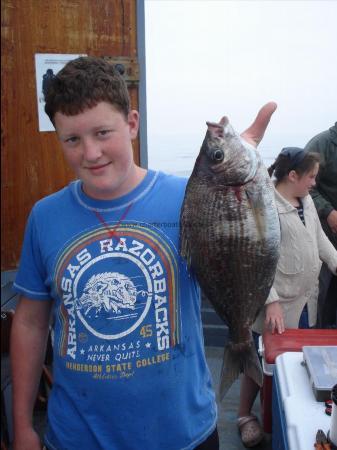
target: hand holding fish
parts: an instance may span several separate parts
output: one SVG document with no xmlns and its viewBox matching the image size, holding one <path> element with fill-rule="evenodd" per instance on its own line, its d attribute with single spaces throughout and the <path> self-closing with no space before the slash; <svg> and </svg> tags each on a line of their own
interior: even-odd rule
<svg viewBox="0 0 337 450">
<path fill-rule="evenodd" d="M 261 141 L 263 137 L 272 115 L 275 111 L 278 105 L 274 102 L 269 102 L 262 107 L 259 111 L 254 121 L 251 126 L 242 133 L 241 132 L 241 137 L 249 143 L 255 147 L 257 147 Z"/>
<path fill-rule="evenodd" d="M 281 307 L 278 301 L 275 301 L 275 302 L 267 304 L 266 307 L 266 311 L 265 326 L 270 329 L 272 333 L 277 332 L 281 335 L 285 330 L 283 312 Z"/>
</svg>

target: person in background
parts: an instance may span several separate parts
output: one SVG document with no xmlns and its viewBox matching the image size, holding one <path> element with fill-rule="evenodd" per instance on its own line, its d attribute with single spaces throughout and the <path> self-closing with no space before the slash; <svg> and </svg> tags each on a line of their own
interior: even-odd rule
<svg viewBox="0 0 337 450">
<path fill-rule="evenodd" d="M 322 260 L 327 264 L 332 273 L 337 274 L 337 252 L 325 234 L 321 226 L 316 209 L 309 193 L 310 189 L 314 186 L 319 166 L 319 155 L 315 153 L 307 153 L 302 149 L 294 147 L 289 147 L 283 149 L 272 166 L 268 170 L 270 175 L 274 174 L 275 198 L 279 216 L 281 231 L 280 256 L 277 267 L 274 282 L 264 308 L 260 312 L 253 326 L 254 340 L 257 347 L 258 336 L 266 328 L 270 328 L 272 332 L 284 333 L 285 328 L 308 328 L 314 326 L 316 322 L 316 314 L 319 272 Z M 248 376 L 243 375 L 241 383 L 240 400 L 238 424 L 243 444 L 251 448 L 263 440 L 263 430 L 255 415 L 250 414 L 252 407 L 260 387 Z"/>
<path fill-rule="evenodd" d="M 13 322 L 11 340 L 11 359 L 13 386 L 14 450 L 41 450 L 41 442 L 32 425 L 32 414 L 43 362 L 51 314 L 53 330 L 53 385 L 48 401 L 48 423 L 44 439 L 47 450 L 76 449 L 101 450 L 218 450 L 217 409 L 210 373 L 206 362 L 202 332 L 200 290 L 195 278 L 179 254 L 179 218 L 187 180 L 136 166 L 133 157 L 132 141 L 136 138 L 139 125 L 139 113 L 132 109 L 125 81 L 112 65 L 100 58 L 82 57 L 68 63 L 50 82 L 46 95 L 46 112 L 54 125 L 66 160 L 78 179 L 61 190 L 37 202 L 33 208 L 27 223 L 20 264 L 14 287 L 21 296 Z M 255 146 L 259 143 L 276 107 L 274 103 L 268 103 L 260 111 L 251 127 L 241 136 Z"/>
<path fill-rule="evenodd" d="M 337 250 L 337 122 L 330 129 L 315 136 L 306 144 L 305 151 L 319 153 L 320 157 L 320 165 L 315 187 L 310 192 L 314 202 L 324 231 Z M 330 270 L 324 262 L 319 277 L 319 292 L 318 303 L 317 328 L 337 328 L 337 278 L 332 276 Z"/>
</svg>

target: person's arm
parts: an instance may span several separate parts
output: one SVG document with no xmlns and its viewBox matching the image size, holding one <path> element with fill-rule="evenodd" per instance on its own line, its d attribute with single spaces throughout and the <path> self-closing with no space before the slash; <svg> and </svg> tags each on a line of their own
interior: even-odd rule
<svg viewBox="0 0 337 450">
<path fill-rule="evenodd" d="M 332 232 L 337 234 L 337 210 L 333 209 L 334 210 L 331 210 L 326 219 L 329 226 Z"/>
<path fill-rule="evenodd" d="M 320 260 L 324 262 L 329 268 L 331 272 L 335 275 L 337 275 L 337 252 L 335 248 L 326 235 L 324 231 L 319 224 L 318 234 L 317 238 L 318 244 L 319 256 Z"/>
<path fill-rule="evenodd" d="M 319 257 L 321 261 L 325 262 L 333 274 L 337 275 L 337 252 L 333 245 L 325 233 L 321 225 L 316 208 L 311 200 L 309 195 L 309 204 L 308 208 L 312 208 L 312 213 L 315 219 L 316 223 L 316 236 L 318 249 L 319 253 Z"/>
<path fill-rule="evenodd" d="M 42 448 L 39 437 L 33 428 L 32 420 L 33 418 L 33 410 L 36 399 L 45 354 L 49 328 L 49 321 L 52 301 L 31 300 L 22 296 L 16 308 L 12 325 L 11 336 L 11 344 L 10 348 L 13 391 L 13 414 L 14 436 L 13 450 L 37 450 Z"/>
<path fill-rule="evenodd" d="M 264 323 L 265 329 L 270 329 L 272 333 L 277 332 L 281 334 L 285 331 L 284 318 L 283 311 L 279 300 L 279 296 L 274 286 L 272 286 L 265 305 L 265 321 Z"/>
<path fill-rule="evenodd" d="M 333 229 L 328 220 L 328 218 L 333 211 L 336 215 L 337 213 L 330 201 L 325 197 L 322 195 L 318 186 L 316 186 L 310 190 L 310 194 L 313 200 L 318 213 L 320 219 L 326 220 L 331 228 Z"/>
<path fill-rule="evenodd" d="M 265 327 L 271 330 L 272 333 L 276 332 L 282 334 L 285 330 L 283 311 L 279 301 L 275 301 L 265 305 Z"/>
</svg>

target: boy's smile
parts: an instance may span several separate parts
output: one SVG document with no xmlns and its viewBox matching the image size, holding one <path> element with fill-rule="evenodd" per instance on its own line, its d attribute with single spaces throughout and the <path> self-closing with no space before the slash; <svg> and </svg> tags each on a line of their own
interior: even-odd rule
<svg viewBox="0 0 337 450">
<path fill-rule="evenodd" d="M 86 194 L 93 198 L 105 200 L 113 199 L 124 195 L 136 187 L 145 175 L 145 170 L 136 166 L 133 160 L 132 140 L 136 138 L 139 125 L 139 117 L 137 111 L 130 111 L 127 118 L 112 105 L 106 102 L 100 102 L 94 107 L 72 116 L 57 112 L 54 118 L 55 127 L 63 149 L 66 160 L 75 173 L 83 181 L 83 189 Z"/>
</svg>

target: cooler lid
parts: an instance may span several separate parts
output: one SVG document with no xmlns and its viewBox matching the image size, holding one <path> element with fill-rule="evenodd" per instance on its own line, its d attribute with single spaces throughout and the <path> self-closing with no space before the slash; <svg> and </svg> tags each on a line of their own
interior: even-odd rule
<svg viewBox="0 0 337 450">
<path fill-rule="evenodd" d="M 337 346 L 337 329 L 286 329 L 284 333 L 280 334 L 273 334 L 269 331 L 265 331 L 263 334 L 264 360 L 269 364 L 274 364 L 276 357 L 280 354 L 287 352 L 301 352 L 304 345 L 305 346 Z"/>
</svg>

